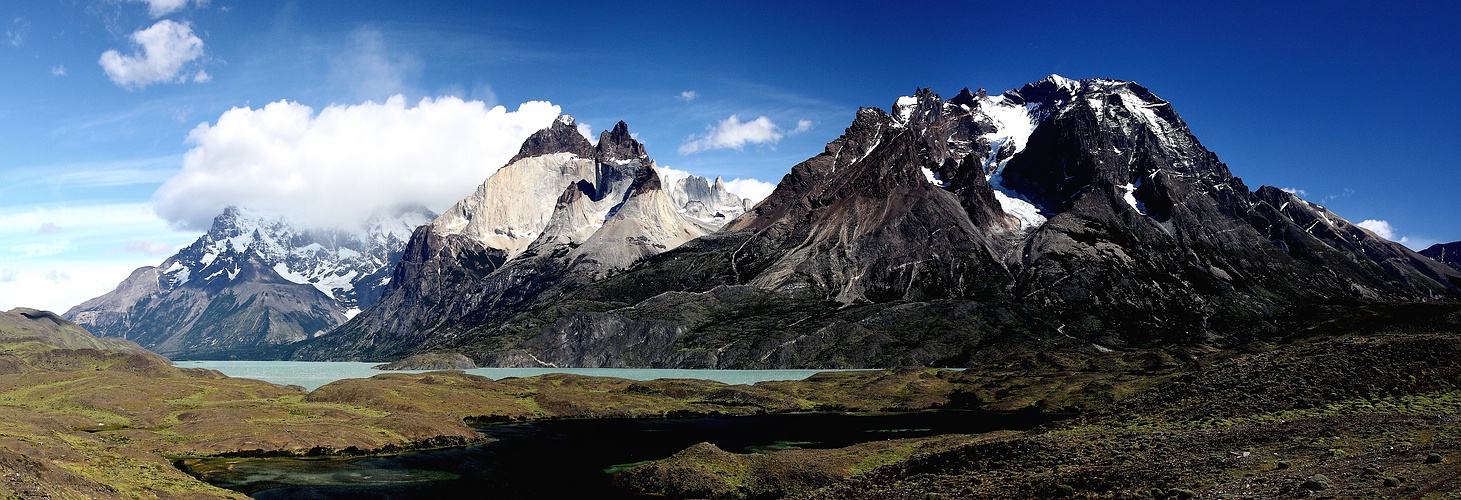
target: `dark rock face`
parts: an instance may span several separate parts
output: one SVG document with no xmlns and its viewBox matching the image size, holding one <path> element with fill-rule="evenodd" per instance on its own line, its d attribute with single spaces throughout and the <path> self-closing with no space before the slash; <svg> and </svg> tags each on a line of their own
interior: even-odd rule
<svg viewBox="0 0 1461 500">
<path fill-rule="evenodd" d="M 1054 76 L 999 95 L 964 90 L 947 102 L 926 88 L 898 100 L 891 113 L 867 107 L 824 152 L 793 167 L 770 196 L 723 229 L 621 271 L 587 277 L 573 272 L 573 248 L 539 246 L 451 293 L 451 306 L 431 310 L 438 323 L 383 343 L 367 334 L 353 334 L 359 350 L 400 353 L 435 350 L 459 351 L 487 365 L 631 366 L 740 368 L 965 365 L 1015 350 L 1096 345 L 1100 349 L 1174 344 L 1233 343 L 1282 332 L 1342 308 L 1370 302 L 1457 299 L 1461 273 L 1367 232 L 1321 207 L 1269 186 L 1252 191 L 1193 136 L 1171 105 L 1135 83 L 1105 80 L 1076 81 Z M 641 147 L 616 125 L 598 144 L 601 178 L 641 178 L 626 194 L 651 191 L 648 177 L 603 167 L 603 159 L 643 155 Z M 588 191 L 572 189 L 558 200 L 561 211 Z"/>
<path fill-rule="evenodd" d="M 575 120 L 565 115 L 556 120 L 549 127 L 534 133 L 523 143 L 518 154 L 511 159 L 509 163 L 525 158 L 557 153 L 571 153 L 583 157 L 591 157 L 595 147 L 577 131 Z"/>
<path fill-rule="evenodd" d="M 1453 243 L 1435 244 L 1418 253 L 1461 270 L 1461 242 L 1451 242 Z"/>
</svg>

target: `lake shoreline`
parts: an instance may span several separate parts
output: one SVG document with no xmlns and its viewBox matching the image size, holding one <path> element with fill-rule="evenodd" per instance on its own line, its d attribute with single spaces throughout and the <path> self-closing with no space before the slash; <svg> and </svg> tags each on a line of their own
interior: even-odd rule
<svg viewBox="0 0 1461 500">
<path fill-rule="evenodd" d="M 350 378 L 364 379 L 383 374 L 416 374 L 451 370 L 378 370 L 376 362 L 263 361 L 243 360 L 218 361 L 206 360 L 173 360 L 173 365 L 182 368 L 201 368 L 215 370 L 231 377 L 261 380 L 279 385 L 296 385 L 310 391 L 335 381 Z M 458 371 L 495 380 L 507 378 L 522 378 L 557 373 L 618 378 L 641 381 L 678 378 L 716 381 L 732 385 L 751 384 L 759 382 L 801 380 L 819 373 L 872 371 L 880 369 L 785 369 L 739 370 L 642 368 L 562 368 L 548 367 L 526 368 L 504 368 L 486 367 Z"/>
</svg>

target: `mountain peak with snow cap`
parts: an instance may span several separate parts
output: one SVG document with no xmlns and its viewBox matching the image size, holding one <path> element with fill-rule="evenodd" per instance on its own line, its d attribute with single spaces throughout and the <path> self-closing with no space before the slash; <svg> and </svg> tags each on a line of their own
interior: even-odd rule
<svg viewBox="0 0 1461 500">
<path fill-rule="evenodd" d="M 298 226 L 285 217 L 243 207 L 227 206 L 214 220 L 207 233 L 157 266 L 140 268 L 113 291 L 72 308 L 65 315 L 98 335 L 128 338 L 165 355 L 258 348 L 301 340 L 324 332 L 373 304 L 390 282 L 391 272 L 413 230 L 436 216 L 422 206 L 380 207 L 358 226 L 345 228 L 310 228 Z"/>
<path fill-rule="evenodd" d="M 521 159 L 558 153 L 571 153 L 583 158 L 593 158 L 595 147 L 578 131 L 575 120 L 572 116 L 563 113 L 550 126 L 534 133 L 525 140 L 520 149 L 518 154 L 509 160 L 508 165 Z"/>
</svg>

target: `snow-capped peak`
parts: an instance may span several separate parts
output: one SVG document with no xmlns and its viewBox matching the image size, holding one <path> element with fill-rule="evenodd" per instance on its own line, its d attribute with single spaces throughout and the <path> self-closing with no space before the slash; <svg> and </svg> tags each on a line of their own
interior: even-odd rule
<svg viewBox="0 0 1461 500">
<path fill-rule="evenodd" d="M 341 304 L 341 310 L 358 306 L 356 288 L 363 285 L 372 287 L 380 285 L 361 281 L 393 264 L 415 228 L 429 221 L 436 216 L 422 206 L 380 209 L 358 227 L 343 229 L 300 229 L 284 217 L 242 207 L 228 207 L 217 217 L 208 232 L 166 262 L 158 283 L 166 289 L 175 289 L 201 277 L 210 283 L 226 276 L 229 282 L 237 279 L 246 260 L 255 259 L 287 281 L 312 285 Z"/>
<path fill-rule="evenodd" d="M 1081 88 L 1081 82 L 1064 77 L 1058 74 L 1052 74 L 1039 81 L 1042 82 L 1048 82 L 1073 94 L 1078 93 Z"/>
<path fill-rule="evenodd" d="M 896 101 L 893 109 L 894 123 L 899 126 L 906 125 L 909 121 L 915 108 L 917 107 L 919 101 L 917 96 L 901 96 Z"/>
</svg>

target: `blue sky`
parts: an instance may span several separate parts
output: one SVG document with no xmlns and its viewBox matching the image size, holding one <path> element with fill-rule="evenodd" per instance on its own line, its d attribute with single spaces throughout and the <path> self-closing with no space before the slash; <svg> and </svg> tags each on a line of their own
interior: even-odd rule
<svg viewBox="0 0 1461 500">
<path fill-rule="evenodd" d="M 60 310 L 109 290 L 133 268 L 155 264 L 195 238 L 213 208 L 224 203 L 255 203 L 308 218 L 349 213 L 366 200 L 425 202 L 437 209 L 470 192 L 497 164 L 481 164 L 515 150 L 517 138 L 561 110 L 598 132 L 624 119 L 662 166 L 699 174 L 772 183 L 842 132 L 859 106 L 883 107 L 923 86 L 950 97 L 964 87 L 1004 91 L 1051 74 L 1136 80 L 1173 104 L 1199 138 L 1253 188 L 1266 184 L 1287 188 L 1414 247 L 1461 239 L 1454 194 L 1461 185 L 1456 153 L 1461 145 L 1461 105 L 1454 90 L 1461 77 L 1461 5 L 1446 2 L 1401 4 L 1250 2 L 563 2 L 544 9 L 539 2 L 128 0 L 9 0 L 0 9 L 0 172 L 0 309 L 24 305 Z M 241 158 L 275 163 L 249 172 Z"/>
</svg>

